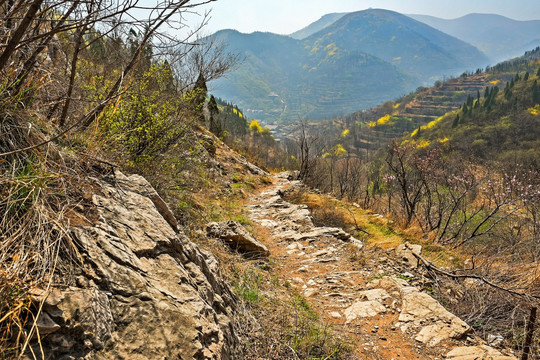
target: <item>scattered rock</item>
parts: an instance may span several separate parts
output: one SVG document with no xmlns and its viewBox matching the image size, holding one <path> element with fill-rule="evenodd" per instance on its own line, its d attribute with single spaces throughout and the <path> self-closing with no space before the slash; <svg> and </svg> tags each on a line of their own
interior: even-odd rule
<svg viewBox="0 0 540 360">
<path fill-rule="evenodd" d="M 37 324 L 36 323 L 37 327 L 40 336 L 43 336 L 51 334 L 57 331 L 61 328 L 61 326 L 54 322 L 51 318 L 46 312 L 42 312 L 38 319 Z"/>
<path fill-rule="evenodd" d="M 402 331 L 412 328 L 422 328 L 415 339 L 430 346 L 434 346 L 444 340 L 451 338 L 457 339 L 468 333 L 472 330 L 465 322 L 449 312 L 434 299 L 427 294 L 419 291 L 414 287 L 406 286 L 401 288 L 402 306 L 399 320 Z"/>
<path fill-rule="evenodd" d="M 413 254 L 421 255 L 422 245 L 412 244 L 408 243 L 398 245 L 396 249 L 396 256 L 404 261 L 409 267 L 416 268 L 418 265 L 418 259 Z"/>
<path fill-rule="evenodd" d="M 415 277 L 416 276 L 409 272 L 405 272 L 401 274 L 404 277 L 411 279 Z"/>
<path fill-rule="evenodd" d="M 278 178 L 285 179 L 289 181 L 293 181 L 298 179 L 300 172 L 298 171 L 284 171 L 286 172 L 282 172 L 277 175 Z"/>
<path fill-rule="evenodd" d="M 446 355 L 446 359 L 455 360 L 516 360 L 516 358 L 512 356 L 506 356 L 502 354 L 496 350 L 488 346 L 482 345 L 483 346 L 463 347 L 457 347 L 452 350 Z"/>
<path fill-rule="evenodd" d="M 356 302 L 344 311 L 344 314 L 347 319 L 347 324 L 359 317 L 372 317 L 380 313 L 386 312 L 386 308 L 382 304 L 377 301 L 360 301 Z"/>
<path fill-rule="evenodd" d="M 487 337 L 487 341 L 489 346 L 493 346 L 496 347 L 503 343 L 504 339 L 504 338 L 502 335 L 498 334 L 497 335 L 489 334 Z"/>
<path fill-rule="evenodd" d="M 390 298 L 390 295 L 383 289 L 371 289 L 373 290 L 368 290 L 360 292 L 360 298 L 365 298 L 370 301 L 376 301 L 381 303 L 385 300 Z"/>
<path fill-rule="evenodd" d="M 270 255 L 268 249 L 251 235 L 242 225 L 235 221 L 228 221 L 219 223 L 213 222 L 208 224 L 206 230 L 209 237 L 217 238 L 223 240 L 233 249 L 251 255 L 266 256 Z"/>
<path fill-rule="evenodd" d="M 200 142 L 207 151 L 211 156 L 215 156 L 216 154 L 216 147 L 214 141 L 212 137 L 208 135 L 200 133 L 198 133 L 198 136 L 200 140 Z"/>
</svg>

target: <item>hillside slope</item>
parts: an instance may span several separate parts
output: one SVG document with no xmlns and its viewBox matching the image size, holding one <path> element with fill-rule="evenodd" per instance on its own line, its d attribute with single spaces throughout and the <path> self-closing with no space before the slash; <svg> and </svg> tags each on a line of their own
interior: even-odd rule
<svg viewBox="0 0 540 360">
<path fill-rule="evenodd" d="M 469 97 L 476 99 L 483 96 L 487 88 L 499 87 L 502 91 L 507 82 L 511 83 L 518 73 L 523 78 L 525 73 L 529 71 L 529 83 L 540 66 L 540 47 L 518 58 L 503 62 L 487 69 L 483 72 L 465 73 L 459 77 L 440 82 L 429 88 L 422 87 L 408 95 L 393 101 L 389 101 L 367 110 L 358 111 L 349 115 L 335 118 L 330 122 L 318 126 L 322 132 L 326 133 L 334 141 L 345 145 L 347 149 L 363 157 L 368 157 L 374 154 L 377 150 L 384 149 L 392 139 L 401 137 L 405 134 L 409 134 L 420 127 L 425 128 L 430 123 L 449 113 L 454 114 L 466 103 Z M 277 128 L 277 136 L 289 132 L 287 128 Z M 349 135 L 343 139 L 340 134 L 347 130 Z M 529 90 L 517 90 L 521 92 L 532 91 L 532 83 Z M 527 99 L 528 94 L 521 94 L 522 99 Z"/>
<path fill-rule="evenodd" d="M 386 10 L 372 9 L 363 11 L 347 14 L 320 32 L 313 35 L 306 39 L 306 43 L 312 44 L 312 48 L 324 48 L 333 44 L 338 48 L 362 51 L 380 58 L 411 74 L 415 74 L 425 81 L 433 76 L 438 77 L 455 74 L 466 69 L 473 69 L 487 64 L 487 58 L 477 49 L 472 46 L 401 14 Z"/>
<path fill-rule="evenodd" d="M 465 158 L 470 158 L 476 161 L 498 161 L 502 163 L 521 163 L 530 164 L 536 167 L 540 166 L 540 84 L 540 70 L 538 74 L 520 73 L 505 83 L 501 82 L 486 89 L 482 96 L 475 98 L 469 97 L 460 109 L 449 113 L 418 129 L 411 133 L 410 140 L 425 147 L 444 141 L 450 149 Z"/>
<path fill-rule="evenodd" d="M 250 117 L 264 120 L 268 119 L 290 121 L 296 121 L 299 115 L 319 118 L 350 111 L 359 107 L 377 104 L 381 99 L 396 97 L 410 90 L 418 81 L 415 77 L 407 74 L 383 60 L 359 51 L 349 51 L 345 48 L 334 52 L 330 48 L 319 52 L 313 52 L 302 42 L 288 37 L 265 33 L 242 34 L 231 30 L 216 33 L 217 38 L 227 42 L 230 50 L 246 56 L 246 60 L 238 69 L 227 76 L 210 84 L 213 93 L 242 107 Z"/>
</svg>

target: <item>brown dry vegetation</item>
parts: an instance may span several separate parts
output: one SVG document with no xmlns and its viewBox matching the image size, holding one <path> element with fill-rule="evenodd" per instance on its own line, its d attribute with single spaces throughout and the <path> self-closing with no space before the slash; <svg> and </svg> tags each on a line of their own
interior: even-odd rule
<svg viewBox="0 0 540 360">
<path fill-rule="evenodd" d="M 433 238 L 425 237 L 419 226 L 410 225 L 404 228 L 383 216 L 367 211 L 344 200 L 338 200 L 328 195 L 314 193 L 305 188 L 286 195 L 289 201 L 308 205 L 313 214 L 314 220 L 321 226 L 339 226 L 354 234 L 364 241 L 369 249 L 392 249 L 406 241 L 423 245 L 422 253 L 430 262 L 452 274 L 480 276 L 509 291 L 497 289 L 473 278 L 454 278 L 436 273 L 428 269 L 428 273 L 436 279 L 435 286 L 424 289 L 438 300 L 453 313 L 461 317 L 475 329 L 476 334 L 487 340 L 489 336 L 502 335 L 507 346 L 521 350 L 525 339 L 525 330 L 531 306 L 537 306 L 538 300 L 533 297 L 538 294 L 540 282 L 540 269 L 537 262 L 518 263 L 509 259 L 507 253 L 495 254 L 490 246 L 476 246 L 452 248 L 435 242 Z M 532 346 L 532 359 L 536 359 L 540 348 L 540 338 L 535 336 Z M 362 262 L 363 256 L 352 254 L 353 259 Z M 509 292 L 516 292 L 524 295 L 516 295 Z M 358 227 L 365 231 L 357 231 Z"/>
</svg>

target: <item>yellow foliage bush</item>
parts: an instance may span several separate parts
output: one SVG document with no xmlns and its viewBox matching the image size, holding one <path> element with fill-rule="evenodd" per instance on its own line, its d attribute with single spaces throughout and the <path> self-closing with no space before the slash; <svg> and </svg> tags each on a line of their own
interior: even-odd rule
<svg viewBox="0 0 540 360">
<path fill-rule="evenodd" d="M 252 132 L 257 133 L 262 133 L 263 131 L 262 127 L 261 126 L 257 120 L 252 120 L 249 126 L 249 130 Z"/>
</svg>

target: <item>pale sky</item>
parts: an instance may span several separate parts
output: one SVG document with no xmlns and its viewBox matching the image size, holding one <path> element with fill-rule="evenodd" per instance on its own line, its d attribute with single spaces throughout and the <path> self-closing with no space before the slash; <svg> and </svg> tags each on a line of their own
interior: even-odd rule
<svg viewBox="0 0 540 360">
<path fill-rule="evenodd" d="M 222 29 L 235 29 L 241 32 L 248 33 L 255 31 L 273 32 L 280 34 L 288 34 L 300 29 L 319 19 L 324 14 L 335 12 L 350 12 L 364 10 L 371 7 L 391 10 L 406 14 L 419 14 L 430 15 L 447 19 L 453 19 L 471 13 L 482 13 L 499 14 L 517 20 L 540 20 L 540 0 L 217 0 L 206 7 L 212 8 L 210 20 L 204 33 L 212 33 Z"/>
</svg>

